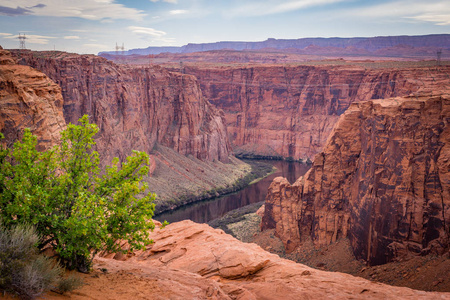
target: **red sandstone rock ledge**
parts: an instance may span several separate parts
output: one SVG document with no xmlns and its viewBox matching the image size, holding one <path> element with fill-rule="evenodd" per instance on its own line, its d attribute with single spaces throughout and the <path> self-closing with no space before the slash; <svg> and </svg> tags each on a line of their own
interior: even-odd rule
<svg viewBox="0 0 450 300">
<path fill-rule="evenodd" d="M 214 229 L 205 224 L 197 224 L 190 221 L 184 221 L 171 224 L 163 229 L 157 229 L 151 235 L 155 242 L 144 251 L 127 256 L 116 255 L 117 260 L 112 259 L 114 254 L 95 260 L 96 273 L 85 276 L 86 285 L 79 290 L 69 294 L 69 297 L 52 294 L 46 295 L 47 299 L 221 299 L 393 299 L 450 299 L 450 293 L 424 292 L 401 287 L 394 287 L 373 282 L 341 273 L 320 271 L 278 257 L 265 251 L 256 245 L 243 243 L 220 230 Z M 101 267 L 106 273 L 98 271 Z"/>
</svg>

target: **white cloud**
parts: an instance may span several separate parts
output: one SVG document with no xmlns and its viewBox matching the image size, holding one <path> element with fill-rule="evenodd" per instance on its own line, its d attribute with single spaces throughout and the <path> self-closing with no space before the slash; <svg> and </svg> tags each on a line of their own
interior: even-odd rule
<svg viewBox="0 0 450 300">
<path fill-rule="evenodd" d="M 407 1 L 401 0 L 392 2 L 369 6 L 362 9 L 354 9 L 347 12 L 350 14 L 354 14 L 366 18 L 381 18 L 386 17 L 421 22 L 428 22 L 433 23 L 436 25 L 450 25 L 450 5 L 448 4 L 448 0 L 427 0 L 429 1 L 411 0 Z"/>
<path fill-rule="evenodd" d="M 144 20 L 143 19 L 146 15 L 143 11 L 133 8 L 126 7 L 123 4 L 117 3 L 113 0 L 75 0 L 1 0 L 0 14 L 15 15 L 22 15 L 24 14 L 40 16 L 65 17 L 75 17 L 92 20 L 113 19 Z"/>
<path fill-rule="evenodd" d="M 231 9 L 225 12 L 225 15 L 232 16 L 260 16 L 283 13 L 309 8 L 309 7 L 320 6 L 341 2 L 350 1 L 348 0 L 302 0 L 278 1 L 267 0 L 263 1 L 254 1 Z"/>
<path fill-rule="evenodd" d="M 189 13 L 188 12 L 187 10 L 172 10 L 168 12 L 170 13 L 168 14 L 173 15 L 177 15 Z"/>
<path fill-rule="evenodd" d="M 129 26 L 128 29 L 135 33 L 139 35 L 145 35 L 159 38 L 164 36 L 165 34 L 166 36 L 166 32 L 157 30 L 152 28 L 141 27 L 135 26 Z"/>
<path fill-rule="evenodd" d="M 162 0 L 163 2 L 175 4 L 179 1 L 176 0 Z M 160 1 L 158 0 L 150 0 L 151 2 L 155 2 L 153 3 Z"/>
<path fill-rule="evenodd" d="M 450 25 L 450 13 L 444 14 L 437 14 L 430 13 L 426 14 L 423 14 L 411 17 L 409 17 L 409 19 L 413 19 L 419 21 L 434 23 L 437 25 L 443 26 Z"/>
<path fill-rule="evenodd" d="M 12 34 L 10 33 L 0 33 L 0 36 L 6 36 L 4 37 L 8 36 L 12 36 Z"/>
<path fill-rule="evenodd" d="M 129 26 L 128 29 L 135 34 L 141 39 L 147 41 L 145 42 L 150 42 L 154 45 L 159 45 L 163 46 L 172 45 L 176 43 L 176 41 L 174 38 L 166 37 L 167 33 L 163 31 L 157 30 L 153 28 L 142 27 L 134 26 Z"/>
<path fill-rule="evenodd" d="M 35 44 L 40 44 L 44 45 L 49 43 L 49 39 L 54 39 L 57 37 L 46 36 L 38 35 L 26 34 L 26 40 L 25 38 L 26 43 Z M 5 38 L 12 39 L 18 39 L 19 36 L 17 35 L 7 35 L 9 36 L 5 36 Z"/>
<path fill-rule="evenodd" d="M 64 39 L 71 40 L 77 40 L 81 38 L 78 36 L 64 36 Z"/>
</svg>

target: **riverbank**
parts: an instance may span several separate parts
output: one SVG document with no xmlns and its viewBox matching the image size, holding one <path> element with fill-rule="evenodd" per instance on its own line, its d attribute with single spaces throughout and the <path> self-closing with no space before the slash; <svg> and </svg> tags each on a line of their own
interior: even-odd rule
<svg viewBox="0 0 450 300">
<path fill-rule="evenodd" d="M 185 167 L 174 171 L 172 166 L 168 166 L 160 163 L 157 170 L 149 180 L 150 184 L 150 189 L 157 194 L 155 214 L 171 211 L 182 206 L 192 203 L 210 199 L 238 191 L 252 183 L 269 175 L 275 171 L 271 164 L 266 162 L 253 160 L 240 160 L 234 157 L 230 157 L 230 163 L 226 164 L 219 162 L 211 162 L 214 166 L 206 175 L 204 170 L 210 169 L 203 167 L 201 172 L 193 173 L 198 169 L 192 162 L 184 162 Z M 187 168 L 194 176 L 179 176 L 180 172 L 185 172 Z M 165 155 L 175 155 L 166 150 Z M 170 157 L 166 160 L 174 161 L 174 157 Z M 189 158 L 181 158 L 184 160 L 189 160 Z"/>
<path fill-rule="evenodd" d="M 267 194 L 267 190 L 274 178 L 280 176 L 288 178 L 293 183 L 298 177 L 304 175 L 310 167 L 309 165 L 296 162 L 278 161 L 273 160 L 269 161 L 262 161 L 250 160 L 246 163 L 253 165 L 253 176 L 246 178 L 248 184 L 243 188 L 238 191 L 218 197 L 214 197 L 204 201 L 198 201 L 155 216 L 156 219 L 162 221 L 166 220 L 170 222 L 175 222 L 188 219 L 198 223 L 207 223 L 213 220 L 221 217 L 230 211 L 235 209 L 259 202 L 264 201 Z M 254 176 L 258 179 L 251 180 Z"/>
<path fill-rule="evenodd" d="M 248 241 L 246 237 L 244 237 L 244 231 L 246 231 L 250 234 L 256 233 L 257 229 L 260 228 L 255 225 L 260 223 L 261 219 L 255 212 L 264 204 L 264 200 L 256 203 L 239 208 L 231 211 L 226 214 L 222 217 L 208 222 L 211 227 L 221 229 L 225 232 L 232 235 L 242 241 L 246 242 Z"/>
<path fill-rule="evenodd" d="M 236 148 L 235 151 L 235 157 L 236 157 L 242 160 L 277 160 L 282 161 L 297 162 L 307 164 L 312 164 L 312 161 L 308 158 L 303 159 L 299 159 L 297 160 L 291 157 L 285 157 L 278 155 L 267 155 L 255 154 L 251 152 L 248 152 L 240 148 Z"/>
</svg>

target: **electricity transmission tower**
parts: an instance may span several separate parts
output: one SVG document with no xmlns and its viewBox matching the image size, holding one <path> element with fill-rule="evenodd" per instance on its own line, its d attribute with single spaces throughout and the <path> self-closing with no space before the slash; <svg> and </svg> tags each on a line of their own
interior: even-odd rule
<svg viewBox="0 0 450 300">
<path fill-rule="evenodd" d="M 124 43 L 122 43 L 122 46 L 118 46 L 117 42 L 116 41 L 115 52 L 116 58 L 118 61 L 122 61 L 123 60 L 124 50 L 125 50 Z M 119 59 L 119 50 L 121 51 L 120 53 L 121 57 Z"/>
<path fill-rule="evenodd" d="M 25 34 L 19 33 L 18 40 L 19 38 L 20 48 L 21 50 L 26 49 L 25 42 L 26 38 Z"/>
</svg>

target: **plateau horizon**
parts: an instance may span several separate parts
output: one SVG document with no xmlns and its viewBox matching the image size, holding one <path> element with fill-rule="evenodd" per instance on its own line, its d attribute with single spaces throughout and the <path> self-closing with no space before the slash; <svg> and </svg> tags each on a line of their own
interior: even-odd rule
<svg viewBox="0 0 450 300">
<path fill-rule="evenodd" d="M 172 0 L 130 1 L 118 0 L 96 1 L 81 0 L 76 2 L 65 0 L 61 1 L 41 0 L 1 0 L 0 5 L 0 44 L 9 49 L 19 48 L 19 34 L 26 34 L 26 48 L 34 50 L 58 50 L 79 53 L 97 53 L 103 51 L 114 51 L 116 44 L 131 49 L 161 46 L 179 46 L 191 43 L 210 43 L 220 41 L 263 41 L 269 38 L 286 39 L 294 39 L 312 37 L 364 37 L 410 35 L 443 34 L 450 32 L 450 5 L 444 0 L 419 1 L 389 0 L 376 1 L 324 0 L 317 1 L 301 0 L 260 1 L 248 0 L 240 1 Z"/>
</svg>

